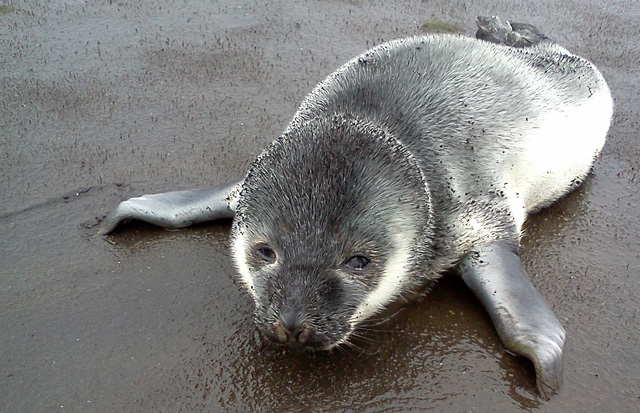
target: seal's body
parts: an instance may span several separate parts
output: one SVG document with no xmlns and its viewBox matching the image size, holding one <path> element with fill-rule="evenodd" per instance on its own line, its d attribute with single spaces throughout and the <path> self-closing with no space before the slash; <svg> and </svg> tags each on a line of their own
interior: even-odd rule
<svg viewBox="0 0 640 413">
<path fill-rule="evenodd" d="M 246 260 L 256 239 L 271 245 L 276 238 L 283 243 L 283 234 L 295 234 L 289 244 L 279 246 L 276 256 L 293 251 L 306 259 L 317 256 L 342 264 L 350 252 L 358 252 L 363 248 L 342 245 L 330 235 L 341 237 L 349 225 L 338 220 L 346 213 L 357 210 L 358 227 L 374 228 L 370 242 L 386 241 L 379 248 L 389 254 L 382 261 L 383 271 L 357 295 L 357 303 L 337 307 L 353 307 L 341 331 L 350 331 L 361 320 L 451 267 L 473 249 L 502 239 L 516 246 L 526 214 L 548 204 L 570 191 L 585 177 L 603 145 L 611 116 L 611 98 L 604 79 L 590 63 L 549 42 L 523 50 L 459 36 L 425 36 L 394 41 L 377 47 L 350 61 L 317 86 L 304 101 L 283 136 L 271 145 L 249 171 L 234 227 L 235 258 L 243 278 L 259 302 L 269 294 L 255 287 L 256 280 L 274 279 L 253 273 Z M 264 314 L 265 332 L 277 321 L 277 311 L 270 317 Z M 256 222 L 269 227 L 269 234 L 251 232 Z M 339 340 L 321 340 L 324 347 L 340 343 L 346 337 L 339 334 Z M 402 152 L 398 159 L 383 159 L 390 150 Z M 391 176 L 399 168 L 410 176 Z M 382 207 L 381 193 L 392 199 Z M 303 235 L 299 231 L 307 224 L 309 232 Z M 358 195 L 347 201 L 346 196 L 357 191 Z M 312 315 L 299 313 L 301 320 Z M 349 297 L 356 295 L 351 285 Z"/>
<path fill-rule="evenodd" d="M 463 204 L 479 195 L 485 197 L 498 191 L 508 200 L 517 223 L 521 224 L 526 214 L 551 203 L 575 187 L 589 172 L 593 160 L 604 144 L 612 113 L 612 101 L 606 82 L 591 63 L 550 42 L 523 49 L 502 46 L 459 36 L 428 36 L 399 40 L 384 44 L 352 60 L 327 78 L 305 100 L 288 129 L 320 116 L 349 113 L 382 125 L 414 155 L 427 178 L 436 202 Z"/>
<path fill-rule="evenodd" d="M 320 84 L 307 97 L 282 136 L 268 146 L 240 182 L 204 190 L 145 196 L 124 202 L 107 219 L 107 233 L 123 218 L 138 218 L 173 228 L 236 214 L 232 229 L 233 254 L 240 276 L 255 301 L 257 326 L 269 339 L 287 346 L 328 349 L 347 341 L 351 333 L 387 305 L 426 287 L 446 270 L 455 267 L 484 304 L 506 348 L 530 358 L 535 363 L 541 395 L 549 396 L 561 382 L 564 330 L 542 298 L 530 285 L 517 254 L 521 228 L 527 214 L 549 204 L 579 185 L 603 146 L 612 114 L 612 101 L 606 83 L 594 65 L 546 39 L 530 26 L 526 28 L 540 43 L 523 49 L 458 36 L 436 35 L 408 38 L 385 43 L 348 62 Z M 494 20 L 506 27 L 509 36 L 517 35 L 508 22 Z"/>
</svg>

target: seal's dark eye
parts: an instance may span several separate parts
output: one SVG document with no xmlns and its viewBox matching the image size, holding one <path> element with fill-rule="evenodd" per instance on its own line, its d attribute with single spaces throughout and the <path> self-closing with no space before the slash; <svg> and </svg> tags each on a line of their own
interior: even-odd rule
<svg viewBox="0 0 640 413">
<path fill-rule="evenodd" d="M 257 255 L 266 262 L 271 263 L 275 262 L 276 258 L 276 254 L 275 253 L 270 247 L 266 246 L 262 246 L 256 249 L 256 251 Z"/>
<path fill-rule="evenodd" d="M 346 260 L 344 264 L 346 267 L 352 270 L 358 271 L 362 270 L 369 264 L 370 260 L 366 257 L 362 255 L 354 255 Z"/>
</svg>

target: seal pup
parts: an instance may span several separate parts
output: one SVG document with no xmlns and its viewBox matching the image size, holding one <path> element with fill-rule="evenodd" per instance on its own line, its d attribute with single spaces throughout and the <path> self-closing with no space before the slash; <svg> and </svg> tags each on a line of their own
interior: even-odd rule
<svg viewBox="0 0 640 413">
<path fill-rule="evenodd" d="M 231 233 L 232 253 L 239 275 L 255 303 L 255 317 L 258 328 L 270 340 L 289 347 L 329 349 L 349 341 L 351 333 L 386 306 L 432 284 L 445 271 L 455 267 L 486 308 L 506 349 L 531 359 L 535 367 L 537 387 L 541 396 L 548 398 L 561 386 L 565 332 L 547 303 L 532 286 L 518 256 L 521 229 L 526 216 L 567 194 L 585 178 L 604 144 L 614 107 L 606 81 L 592 63 L 553 43 L 532 26 L 512 24 L 497 18 L 478 18 L 480 40 L 455 35 L 431 35 L 401 39 L 379 45 L 346 63 L 314 88 L 301 105 L 283 134 L 272 142 L 251 165 L 244 179 L 211 188 L 143 196 L 125 201 L 106 217 L 101 232 L 110 234 L 122 220 L 137 219 L 174 229 L 209 220 L 234 217 Z"/>
</svg>

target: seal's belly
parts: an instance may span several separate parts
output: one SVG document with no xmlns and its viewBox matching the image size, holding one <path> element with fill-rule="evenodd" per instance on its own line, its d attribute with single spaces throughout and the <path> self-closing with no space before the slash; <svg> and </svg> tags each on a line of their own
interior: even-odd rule
<svg viewBox="0 0 640 413">
<path fill-rule="evenodd" d="M 589 172 L 594 160 L 599 154 L 604 144 L 612 113 L 612 102 L 608 88 L 604 85 L 582 104 L 543 114 L 534 125 L 526 138 L 519 154 L 505 171 L 507 181 L 515 183 L 513 190 L 526 214 L 548 205 L 564 195 L 578 184 Z"/>
</svg>

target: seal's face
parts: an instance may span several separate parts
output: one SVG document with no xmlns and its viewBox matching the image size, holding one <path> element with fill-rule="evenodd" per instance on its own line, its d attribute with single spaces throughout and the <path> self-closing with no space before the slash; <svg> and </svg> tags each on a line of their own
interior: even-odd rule
<svg viewBox="0 0 640 413">
<path fill-rule="evenodd" d="M 430 207 L 428 193 L 417 165 L 397 140 L 354 119 L 338 118 L 311 122 L 294 128 L 270 145 L 252 166 L 244 183 L 232 232 L 234 257 L 241 277 L 256 302 L 256 323 L 266 337 L 277 343 L 295 347 L 329 349 L 345 341 L 358 325 L 414 286 L 413 271 L 429 237 Z"/>
</svg>

